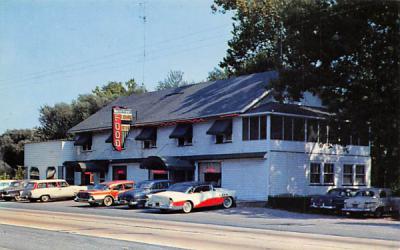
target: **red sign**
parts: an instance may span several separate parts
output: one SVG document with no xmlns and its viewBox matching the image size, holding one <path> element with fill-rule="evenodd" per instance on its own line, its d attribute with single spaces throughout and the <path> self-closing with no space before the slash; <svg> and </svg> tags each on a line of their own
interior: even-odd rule
<svg viewBox="0 0 400 250">
<path fill-rule="evenodd" d="M 112 110 L 112 137 L 113 141 L 112 142 L 113 146 L 116 151 L 122 151 L 124 147 L 126 137 L 127 137 L 130 130 L 130 128 L 132 120 L 132 113 L 130 109 L 128 109 L 121 107 L 113 107 Z"/>
</svg>

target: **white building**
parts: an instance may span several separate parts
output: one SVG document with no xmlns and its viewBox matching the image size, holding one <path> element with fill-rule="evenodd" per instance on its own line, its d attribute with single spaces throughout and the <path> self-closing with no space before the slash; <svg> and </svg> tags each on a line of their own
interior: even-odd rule
<svg viewBox="0 0 400 250">
<path fill-rule="evenodd" d="M 300 104 L 281 104 L 274 101 L 269 90 L 269 83 L 277 74 L 273 72 L 266 72 L 224 80 L 202 83 L 183 87 L 120 98 L 76 126 L 69 131 L 76 135 L 75 146 L 75 159 L 64 162 L 64 176 L 73 177 L 76 184 L 117 179 L 132 179 L 137 182 L 146 179 L 169 178 L 177 181 L 194 180 L 215 182 L 223 187 L 236 190 L 240 200 L 267 200 L 268 196 L 288 193 L 304 195 L 324 192 L 332 187 L 351 186 L 369 186 L 371 163 L 367 127 L 360 130 L 350 129 L 349 124 L 334 122 L 334 116 L 321 107 L 319 99 L 307 94 Z M 132 126 L 122 152 L 115 151 L 110 143 L 111 127 L 111 106 L 125 106 L 132 109 L 136 119 Z"/>
</svg>

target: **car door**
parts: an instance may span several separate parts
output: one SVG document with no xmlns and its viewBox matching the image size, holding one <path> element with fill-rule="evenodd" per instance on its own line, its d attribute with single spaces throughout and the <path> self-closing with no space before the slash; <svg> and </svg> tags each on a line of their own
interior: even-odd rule
<svg viewBox="0 0 400 250">
<path fill-rule="evenodd" d="M 52 199 L 57 198 L 55 199 L 62 198 L 62 194 L 61 191 L 58 186 L 56 182 L 49 182 L 45 183 L 47 184 L 46 192 Z"/>
<path fill-rule="evenodd" d="M 117 199 L 118 195 L 119 194 L 123 192 L 124 192 L 124 185 L 122 184 L 118 184 L 114 186 L 111 191 L 111 195 L 115 198 L 113 199 Z"/>
<path fill-rule="evenodd" d="M 195 188 L 193 193 L 193 197 L 197 202 L 193 202 L 195 203 L 195 207 L 203 207 L 214 206 L 213 198 L 214 193 L 210 185 L 203 185 Z"/>
<path fill-rule="evenodd" d="M 67 182 L 63 181 L 61 182 L 59 182 L 59 186 L 60 194 L 61 198 L 69 198 L 74 196 L 74 190 L 69 186 Z"/>
</svg>

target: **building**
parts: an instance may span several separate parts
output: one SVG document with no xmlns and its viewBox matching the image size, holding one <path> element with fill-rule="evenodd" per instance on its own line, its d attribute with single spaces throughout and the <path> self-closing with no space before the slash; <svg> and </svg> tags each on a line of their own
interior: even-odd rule
<svg viewBox="0 0 400 250">
<path fill-rule="evenodd" d="M 75 159 L 64 161 L 63 174 L 68 180 L 77 184 L 119 179 L 132 179 L 136 181 L 151 179 L 167 178 L 177 181 L 192 180 L 209 181 L 226 188 L 235 189 L 240 200 L 267 200 L 268 196 L 290 193 L 303 195 L 321 193 L 332 187 L 345 186 L 369 186 L 371 164 L 368 137 L 368 128 L 354 129 L 347 123 L 335 121 L 335 116 L 322 107 L 320 100 L 307 92 L 300 103 L 289 103 L 283 104 L 275 102 L 270 89 L 270 81 L 278 76 L 275 72 L 265 72 L 230 79 L 208 82 L 171 89 L 124 97 L 118 99 L 68 131 L 75 135 Z M 111 110 L 113 106 L 124 106 L 132 109 L 135 118 L 122 152 L 114 150 L 111 144 Z"/>
</svg>

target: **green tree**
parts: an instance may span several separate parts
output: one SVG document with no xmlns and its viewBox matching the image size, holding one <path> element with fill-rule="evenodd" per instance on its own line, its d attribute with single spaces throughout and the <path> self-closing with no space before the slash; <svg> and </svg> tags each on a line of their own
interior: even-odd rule
<svg viewBox="0 0 400 250">
<path fill-rule="evenodd" d="M 15 174 L 15 179 L 17 180 L 21 180 L 25 179 L 25 170 L 23 166 L 18 166 Z"/>
<path fill-rule="evenodd" d="M 184 73 L 182 71 L 178 70 L 171 70 L 168 74 L 166 78 L 158 83 L 156 90 L 160 90 L 180 87 L 189 84 L 188 82 L 183 79 L 183 77 Z"/>
<path fill-rule="evenodd" d="M 368 121 L 372 132 L 372 147 L 373 185 L 388 186 L 400 179 L 400 137 L 400 113 L 399 48 L 399 33 L 400 29 L 399 10 L 399 1 L 376 1 L 324 0 L 312 1 L 306 0 L 292 1 L 270 0 L 259 1 L 237 0 L 215 0 L 214 11 L 234 11 L 233 38 L 229 41 L 227 54 L 220 65 L 232 75 L 238 75 L 269 70 L 279 70 L 280 78 L 272 84 L 277 98 L 281 100 L 285 98 L 296 100 L 306 91 L 318 94 L 326 105 L 340 117 L 352 120 L 356 127 L 365 126 Z"/>
<path fill-rule="evenodd" d="M 208 73 L 207 81 L 223 80 L 228 78 L 229 77 L 229 73 L 226 69 L 222 69 L 220 68 L 214 67 L 214 69 Z"/>
</svg>

